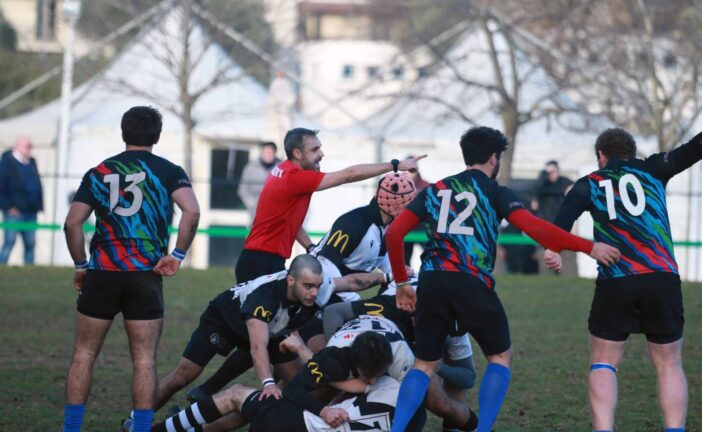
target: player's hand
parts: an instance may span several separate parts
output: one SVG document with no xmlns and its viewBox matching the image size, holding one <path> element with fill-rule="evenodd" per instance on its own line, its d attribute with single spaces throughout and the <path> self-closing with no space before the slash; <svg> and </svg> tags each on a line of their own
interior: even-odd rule
<svg viewBox="0 0 702 432">
<path fill-rule="evenodd" d="M 269 384 L 264 387 L 259 397 L 259 401 L 263 400 L 271 396 L 277 400 L 281 399 L 282 395 L 282 391 L 278 386 L 273 384 Z"/>
<path fill-rule="evenodd" d="M 171 255 L 167 255 L 162 257 L 154 267 L 153 270 L 156 273 L 162 276 L 171 276 L 176 274 L 180 267 L 181 261 L 178 260 Z"/>
<path fill-rule="evenodd" d="M 76 291 L 80 291 L 82 288 L 83 283 L 85 278 L 87 274 L 87 271 L 74 271 L 73 284 Z"/>
<path fill-rule="evenodd" d="M 562 259 L 560 254 L 551 250 L 547 249 L 544 253 L 544 263 L 548 269 L 560 273 L 562 270 Z"/>
<path fill-rule="evenodd" d="M 406 269 L 408 277 L 411 277 L 415 275 L 415 273 L 414 269 L 410 266 L 406 266 Z"/>
<path fill-rule="evenodd" d="M 400 162 L 398 166 L 398 170 L 402 171 L 406 171 L 412 169 L 418 169 L 418 165 L 417 162 L 422 159 L 427 157 L 427 154 L 417 156 L 413 157 L 400 161 Z"/>
<path fill-rule="evenodd" d="M 396 306 L 400 309 L 404 311 L 412 313 L 415 309 L 416 301 L 416 294 L 414 290 L 410 284 L 405 284 L 397 288 L 396 295 Z"/>
<path fill-rule="evenodd" d="M 606 266 L 610 266 L 618 262 L 620 258 L 621 254 L 619 250 L 612 246 L 599 242 L 595 242 L 592 250 L 589 255 L 594 259 L 600 263 Z"/>
<path fill-rule="evenodd" d="M 286 337 L 279 345 L 279 349 L 282 353 L 291 352 L 297 353 L 301 347 L 305 346 L 305 344 L 301 338 L 295 333 L 292 333 Z"/>
<path fill-rule="evenodd" d="M 320 413 L 320 416 L 326 423 L 335 428 L 348 421 L 349 417 L 347 411 L 341 408 L 335 408 L 326 406 Z"/>
</svg>

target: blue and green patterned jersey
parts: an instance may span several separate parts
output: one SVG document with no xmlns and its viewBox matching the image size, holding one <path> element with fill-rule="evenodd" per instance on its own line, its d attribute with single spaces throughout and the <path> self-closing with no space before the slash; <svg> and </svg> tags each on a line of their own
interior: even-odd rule
<svg viewBox="0 0 702 432">
<path fill-rule="evenodd" d="M 576 220 L 584 211 L 589 211 L 594 221 L 594 240 L 618 247 L 622 254 L 619 262 L 608 267 L 598 266 L 599 276 L 603 278 L 614 278 L 658 272 L 678 274 L 678 268 L 675 258 L 666 201 L 665 188 L 669 179 L 688 168 L 702 158 L 702 133 L 686 144 L 669 152 L 656 154 L 644 160 L 638 159 L 627 160 L 613 159 L 604 167 L 578 180 L 567 196 L 554 223 L 569 232 Z"/>
<path fill-rule="evenodd" d="M 148 151 L 135 151 L 129 150 L 112 157 L 86 172 L 73 200 L 92 206 L 96 216 L 96 229 L 91 242 L 89 268 L 110 271 L 149 271 L 166 252 L 168 241 L 168 229 L 172 212 L 172 192 L 183 187 L 191 187 L 190 181 L 182 168 Z"/>
<path fill-rule="evenodd" d="M 429 186 L 420 193 L 407 208 L 419 217 L 424 223 L 428 238 L 422 258 L 422 271 L 440 271 L 465 272 L 479 279 L 491 289 L 494 285 L 493 271 L 495 260 L 499 223 L 517 209 L 523 209 L 522 203 L 510 189 L 500 186 L 481 171 L 477 170 L 468 170 L 449 177 Z"/>
</svg>

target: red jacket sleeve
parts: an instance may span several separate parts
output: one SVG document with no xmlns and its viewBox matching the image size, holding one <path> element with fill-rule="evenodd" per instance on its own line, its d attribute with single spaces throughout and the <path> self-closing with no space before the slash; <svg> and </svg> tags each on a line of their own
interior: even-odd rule
<svg viewBox="0 0 702 432">
<path fill-rule="evenodd" d="M 543 246 L 548 249 L 558 252 L 562 250 L 570 250 L 589 254 L 594 246 L 593 242 L 571 234 L 560 228 L 546 221 L 535 216 L 525 209 L 519 209 L 510 214 L 507 220 Z"/>
<path fill-rule="evenodd" d="M 391 224 L 385 236 L 385 240 L 388 251 L 389 257 L 394 279 L 397 283 L 406 281 L 409 279 L 404 261 L 404 237 L 418 225 L 421 221 L 417 215 L 409 210 L 405 209 Z"/>
</svg>

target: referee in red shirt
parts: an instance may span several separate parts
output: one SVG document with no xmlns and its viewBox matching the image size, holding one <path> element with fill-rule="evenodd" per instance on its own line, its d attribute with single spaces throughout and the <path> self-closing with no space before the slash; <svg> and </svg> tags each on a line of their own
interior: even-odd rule
<svg viewBox="0 0 702 432">
<path fill-rule="evenodd" d="M 301 128 L 288 130 L 284 139 L 284 146 L 287 159 L 271 171 L 265 183 L 260 195 L 251 231 L 245 241 L 244 248 L 237 262 L 235 271 L 238 284 L 263 275 L 275 273 L 285 269 L 285 260 L 290 257 L 295 239 L 308 250 L 313 244 L 302 226 L 313 193 L 344 184 L 368 179 L 396 169 L 403 170 L 417 169 L 417 161 L 427 156 L 423 155 L 400 161 L 395 159 L 387 163 L 360 164 L 351 166 L 336 172 L 326 173 L 320 172 L 320 162 L 324 156 L 321 143 L 317 136 L 318 131 Z"/>
</svg>

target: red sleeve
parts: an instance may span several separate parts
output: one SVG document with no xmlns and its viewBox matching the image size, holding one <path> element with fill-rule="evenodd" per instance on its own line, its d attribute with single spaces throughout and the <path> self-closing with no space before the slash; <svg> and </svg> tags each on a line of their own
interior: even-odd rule
<svg viewBox="0 0 702 432">
<path fill-rule="evenodd" d="M 405 209 L 391 224 L 385 236 L 385 239 L 394 280 L 398 283 L 406 281 L 409 279 L 404 261 L 404 237 L 418 225 L 421 221 L 417 215 L 409 210 Z"/>
<path fill-rule="evenodd" d="M 571 234 L 560 228 L 546 221 L 535 216 L 525 209 L 520 209 L 513 212 L 507 219 L 510 223 L 518 228 L 546 248 L 558 252 L 562 250 L 570 250 L 589 254 L 594 246 L 593 242 Z"/>
<path fill-rule="evenodd" d="M 315 192 L 326 174 L 325 173 L 311 170 L 297 170 L 290 173 L 287 180 L 288 187 L 289 192 L 295 194 L 299 194 Z"/>
</svg>

